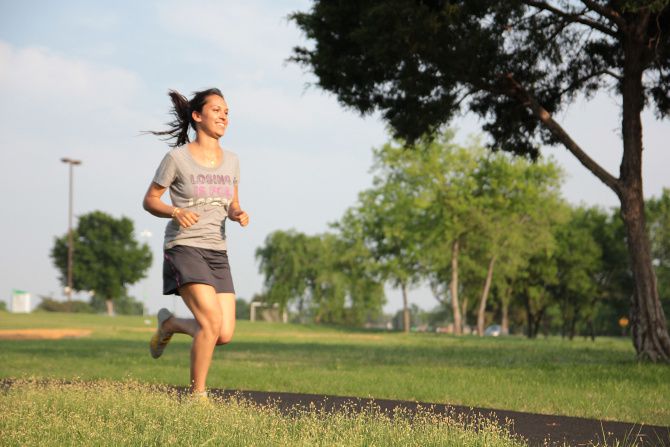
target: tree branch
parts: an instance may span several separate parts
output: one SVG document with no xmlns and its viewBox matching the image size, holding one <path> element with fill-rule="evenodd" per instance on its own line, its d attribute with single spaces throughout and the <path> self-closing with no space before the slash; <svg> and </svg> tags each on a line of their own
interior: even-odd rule
<svg viewBox="0 0 670 447">
<path fill-rule="evenodd" d="M 455 102 L 455 106 L 459 108 L 462 103 L 464 101 L 469 97 L 474 94 L 474 91 L 473 90 L 469 90 Z"/>
<path fill-rule="evenodd" d="M 592 0 L 581 0 L 584 5 L 591 10 L 610 20 L 618 26 L 620 30 L 624 30 L 627 26 L 626 22 L 620 14 L 616 11 L 608 7 L 599 4 Z"/>
<path fill-rule="evenodd" d="M 533 0 L 522 0 L 523 3 L 527 5 L 541 10 L 545 10 L 564 18 L 572 23 L 581 23 L 612 37 L 616 37 L 617 33 L 613 30 L 598 22 L 582 16 L 582 13 L 571 13 L 567 12 L 548 4 L 543 1 Z"/>
<path fill-rule="evenodd" d="M 441 298 L 440 295 L 438 288 L 438 285 L 433 282 L 434 281 L 429 281 L 429 285 L 431 289 L 431 291 L 435 299 L 441 304 L 446 306 L 447 303 L 445 299 Z"/>
<path fill-rule="evenodd" d="M 611 74 L 606 70 L 598 70 L 582 77 L 578 79 L 565 88 L 559 92 L 558 96 L 562 96 L 564 94 L 580 85 L 589 80 L 595 77 L 605 74 Z"/>
<path fill-rule="evenodd" d="M 621 81 L 623 80 L 623 76 L 616 73 L 610 70 L 604 70 L 603 73 L 606 74 L 607 74 L 616 79 L 619 81 Z"/>
<path fill-rule="evenodd" d="M 579 161 L 583 165 L 618 195 L 620 192 L 621 186 L 619 180 L 602 167 L 585 152 L 567 133 L 558 123 L 554 121 L 550 113 L 543 107 L 539 104 L 537 100 L 516 81 L 511 73 L 504 76 L 509 88 L 508 95 L 518 100 L 525 106 L 529 108 L 533 113 L 542 123 Z"/>
</svg>

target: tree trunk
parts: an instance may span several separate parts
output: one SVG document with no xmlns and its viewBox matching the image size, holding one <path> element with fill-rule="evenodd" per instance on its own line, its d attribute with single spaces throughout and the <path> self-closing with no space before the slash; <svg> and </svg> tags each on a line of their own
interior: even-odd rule
<svg viewBox="0 0 670 447">
<path fill-rule="evenodd" d="M 112 299 L 106 299 L 105 301 L 107 313 L 108 316 L 113 316 L 115 315 L 114 308 L 114 304 Z"/>
<path fill-rule="evenodd" d="M 401 287 L 403 299 L 403 330 L 406 334 L 410 332 L 410 314 L 408 305 L 407 288 L 406 284 L 402 282 Z"/>
<path fill-rule="evenodd" d="M 593 318 L 590 318 L 587 323 L 589 332 L 589 335 L 591 339 L 591 341 L 595 342 L 595 337 L 596 339 L 595 332 L 595 326 L 593 320 Z"/>
<path fill-rule="evenodd" d="M 501 298 L 501 311 L 502 315 L 501 322 L 501 333 L 504 335 L 509 335 L 509 305 L 511 300 L 512 294 L 512 287 L 508 286 L 506 289 L 504 294 Z"/>
<path fill-rule="evenodd" d="M 465 333 L 464 329 L 467 325 L 467 314 L 468 300 L 467 296 L 462 299 L 461 306 L 461 333 Z"/>
<path fill-rule="evenodd" d="M 527 336 L 529 339 L 536 338 L 539 331 L 542 320 L 547 306 L 543 307 L 533 314 L 530 298 L 526 292 L 525 304 L 527 315 Z"/>
<path fill-rule="evenodd" d="M 544 314 L 546 308 L 547 307 L 543 308 L 536 314 L 534 323 L 533 328 L 533 333 L 531 338 L 537 338 Z"/>
<path fill-rule="evenodd" d="M 501 311 L 502 315 L 501 322 L 501 334 L 506 335 L 510 334 L 509 333 L 509 314 L 508 316 L 509 310 L 508 311 L 509 305 L 510 304 L 506 301 L 502 301 L 501 306 Z"/>
<path fill-rule="evenodd" d="M 644 203 L 642 197 L 638 199 L 622 199 L 622 216 L 626 225 L 628 246 L 635 287 L 631 299 L 630 323 L 633 342 L 639 359 L 670 362 L 670 337 L 668 333 L 666 319 L 660 302 L 655 273 L 653 268 L 649 242 L 645 226 L 644 215 Z M 639 195 L 635 193 L 630 195 Z M 641 195 L 641 187 L 639 193 Z"/>
<path fill-rule="evenodd" d="M 527 316 L 527 336 L 529 339 L 534 337 L 533 336 L 534 330 L 533 325 L 534 319 L 533 321 L 533 316 L 530 303 L 530 299 L 527 295 L 525 298 L 525 304 Z"/>
<path fill-rule="evenodd" d="M 569 332 L 569 340 L 571 341 L 573 340 L 576 333 L 577 314 L 576 311 L 570 321 Z"/>
<path fill-rule="evenodd" d="M 455 239 L 452 244 L 451 274 L 450 290 L 452 307 L 454 322 L 454 334 L 458 335 L 462 334 L 462 327 L 461 314 L 459 306 L 458 291 L 458 266 L 459 244 L 459 240 Z"/>
<path fill-rule="evenodd" d="M 623 155 L 620 170 L 620 187 L 618 193 L 621 203 L 621 215 L 626 227 L 628 248 L 635 287 L 631 305 L 631 324 L 633 343 L 639 359 L 670 362 L 670 337 L 668 333 L 666 319 L 660 303 L 655 273 L 653 267 L 649 241 L 646 229 L 642 180 L 642 132 L 641 113 L 644 106 L 644 93 L 642 83 L 642 77 L 648 52 L 644 38 L 648 19 L 641 18 L 637 23 L 632 24 L 631 31 L 624 36 L 624 75 L 622 83 L 623 109 L 622 117 Z"/>
<path fill-rule="evenodd" d="M 492 280 L 494 266 L 496 261 L 496 257 L 497 256 L 493 255 L 490 260 L 489 264 L 486 278 L 479 305 L 477 319 L 477 331 L 479 336 L 484 336 L 485 317 L 485 313 L 487 300 Z"/>
</svg>

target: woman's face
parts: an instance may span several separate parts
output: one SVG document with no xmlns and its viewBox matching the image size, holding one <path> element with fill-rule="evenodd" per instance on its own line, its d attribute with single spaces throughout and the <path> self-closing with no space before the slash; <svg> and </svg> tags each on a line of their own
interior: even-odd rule
<svg viewBox="0 0 670 447">
<path fill-rule="evenodd" d="M 201 113 L 194 111 L 192 116 L 197 124 L 198 129 L 215 138 L 221 138 L 225 133 L 228 123 L 228 116 L 229 110 L 227 104 L 223 98 L 217 95 L 211 95 L 207 97 Z"/>
</svg>

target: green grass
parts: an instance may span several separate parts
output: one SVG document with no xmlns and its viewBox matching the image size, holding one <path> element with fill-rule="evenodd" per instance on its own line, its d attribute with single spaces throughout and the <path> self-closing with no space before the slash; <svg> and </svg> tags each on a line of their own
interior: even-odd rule
<svg viewBox="0 0 670 447">
<path fill-rule="evenodd" d="M 208 382 L 208 386 L 235 389 L 299 392 L 412 400 L 595 418 L 670 426 L 670 366 L 637 362 L 629 339 L 599 338 L 595 343 L 579 339 L 571 342 L 555 338 L 544 339 L 456 337 L 432 334 L 375 333 L 309 326 L 256 323 L 240 321 L 232 344 L 217 349 Z M 48 340 L 0 341 L 0 377 L 132 380 L 144 383 L 186 385 L 188 381 L 190 338 L 177 335 L 160 360 L 152 360 L 148 353 L 148 340 L 155 324 L 154 317 L 147 326 L 141 317 L 117 317 L 59 314 L 14 315 L 0 312 L 0 329 L 19 328 L 86 328 L 94 330 L 90 337 L 76 339 Z"/>
<path fill-rule="evenodd" d="M 439 416 L 426 412 L 410 418 L 408 414 L 397 413 L 391 418 L 372 408 L 359 413 L 346 410 L 332 414 L 316 411 L 303 411 L 287 416 L 270 406 L 258 407 L 234 398 L 207 404 L 179 400 L 176 396 L 135 382 L 113 383 L 81 383 L 63 386 L 53 382 L 47 385 L 28 382 L 15 384 L 0 395 L 0 406 L 3 410 L 0 420 L 1 446 L 59 445 L 97 445 L 102 446 L 141 445 L 284 446 L 482 446 L 501 447 L 525 445 L 519 440 L 513 439 L 506 430 L 486 421 L 471 425 L 447 416 Z"/>
</svg>

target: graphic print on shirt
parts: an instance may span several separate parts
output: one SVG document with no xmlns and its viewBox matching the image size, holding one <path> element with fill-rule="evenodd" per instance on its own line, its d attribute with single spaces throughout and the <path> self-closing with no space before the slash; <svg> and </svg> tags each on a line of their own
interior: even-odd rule
<svg viewBox="0 0 670 447">
<path fill-rule="evenodd" d="M 188 206 L 201 205 L 205 205 L 222 206 L 227 209 L 234 197 L 234 190 L 235 178 L 229 175 L 213 174 L 200 174 L 196 175 L 192 174 L 189 176 L 194 197 L 188 198 Z"/>
</svg>

